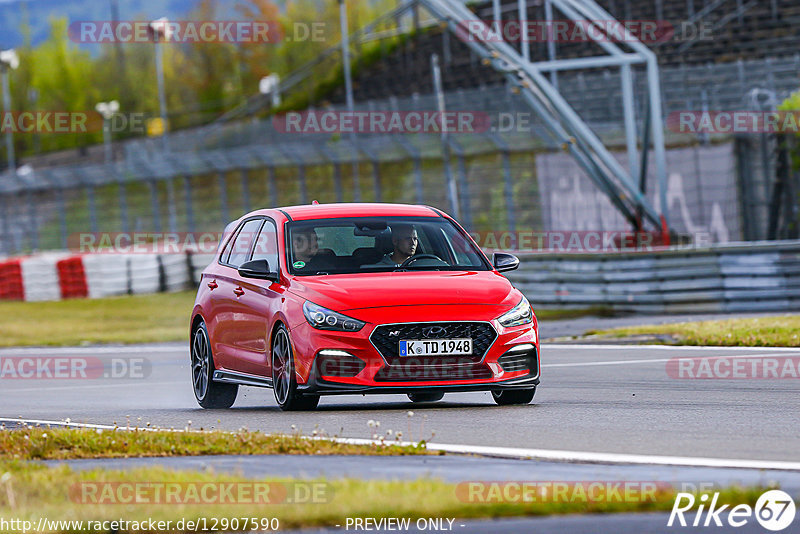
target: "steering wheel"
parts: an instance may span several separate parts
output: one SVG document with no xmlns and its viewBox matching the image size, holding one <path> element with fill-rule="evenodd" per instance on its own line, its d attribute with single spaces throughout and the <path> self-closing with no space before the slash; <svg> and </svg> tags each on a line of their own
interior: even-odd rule
<svg viewBox="0 0 800 534">
<path fill-rule="evenodd" d="M 399 268 L 403 268 L 409 266 L 416 261 L 422 259 L 431 259 L 439 261 L 443 261 L 438 256 L 431 254 L 418 254 L 420 255 L 415 255 L 408 258 L 403 263 L 399 265 Z"/>
</svg>

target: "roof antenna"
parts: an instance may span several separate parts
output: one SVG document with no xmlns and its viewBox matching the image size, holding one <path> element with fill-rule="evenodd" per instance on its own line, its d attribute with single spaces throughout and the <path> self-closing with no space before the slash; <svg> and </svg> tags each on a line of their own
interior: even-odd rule
<svg viewBox="0 0 800 534">
<path fill-rule="evenodd" d="M 321 204 L 316 200 L 313 200 L 311 204 L 313 205 L 317 205 Z"/>
</svg>

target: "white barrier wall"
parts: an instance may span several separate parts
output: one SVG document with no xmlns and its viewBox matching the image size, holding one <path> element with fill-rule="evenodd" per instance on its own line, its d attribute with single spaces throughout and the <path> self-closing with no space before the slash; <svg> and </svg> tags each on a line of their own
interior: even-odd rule
<svg viewBox="0 0 800 534">
<path fill-rule="evenodd" d="M 216 258 L 216 254 L 191 254 L 189 260 L 191 264 L 192 274 L 192 279 L 193 283 L 198 283 L 203 270 Z"/>
<path fill-rule="evenodd" d="M 521 264 L 519 270 L 508 273 L 508 277 L 528 298 L 534 307 L 570 307 L 607 306 L 618 310 L 651 313 L 719 312 L 777 310 L 800 310 L 800 241 L 716 245 L 703 249 L 679 249 L 632 253 L 553 253 L 520 254 Z M 96 298 L 114 295 L 144 294 L 185 289 L 199 283 L 201 272 L 214 260 L 215 254 L 81 254 L 88 298 Z M 1 298 L 33 300 L 57 300 L 61 298 L 61 282 L 57 265 L 62 258 L 76 259 L 75 255 L 51 254 L 11 259 L 20 270 L 6 269 L 7 275 L 0 274 Z"/>
<path fill-rule="evenodd" d="M 164 289 L 169 292 L 183 290 L 191 284 L 189 268 L 189 262 L 187 255 L 179 254 L 173 254 L 171 255 L 161 255 L 159 259 L 164 276 Z"/>
<path fill-rule="evenodd" d="M 83 256 L 83 261 L 89 298 L 99 298 L 108 296 L 128 294 L 129 289 L 128 256 L 120 254 L 88 254 Z"/>
<path fill-rule="evenodd" d="M 25 301 L 49 301 L 61 299 L 61 289 L 56 265 L 58 261 L 66 257 L 66 254 L 50 253 L 23 259 L 20 263 L 24 290 Z"/>
<path fill-rule="evenodd" d="M 149 294 L 164 291 L 180 291 L 191 287 L 199 281 L 202 272 L 215 258 L 214 254 L 171 253 L 167 254 L 114 254 L 110 253 L 76 254 L 65 252 L 55 252 L 9 259 L 10 263 L 18 263 L 21 277 L 6 280 L 0 271 L 0 282 L 16 288 L 5 297 L 0 291 L 0 298 L 23 299 L 27 301 L 47 301 L 60 300 L 65 289 L 85 282 L 85 289 L 80 294 L 66 292 L 67 297 L 84 296 L 95 298 L 132 294 Z M 60 274 L 59 263 L 63 260 L 71 260 L 73 269 L 63 268 Z"/>
<path fill-rule="evenodd" d="M 159 292 L 161 286 L 160 283 L 161 278 L 160 274 L 159 259 L 158 255 L 154 254 L 134 254 L 128 256 L 129 277 L 131 293 L 136 294 L 146 294 Z"/>
</svg>

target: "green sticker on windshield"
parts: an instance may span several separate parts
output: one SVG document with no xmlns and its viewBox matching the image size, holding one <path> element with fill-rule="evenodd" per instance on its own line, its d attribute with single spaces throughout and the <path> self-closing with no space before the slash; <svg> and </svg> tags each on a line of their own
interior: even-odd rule
<svg viewBox="0 0 800 534">
<path fill-rule="evenodd" d="M 302 269 L 304 266 L 305 268 L 306 263 L 302 261 L 297 261 L 293 263 L 293 267 L 297 269 Z"/>
</svg>

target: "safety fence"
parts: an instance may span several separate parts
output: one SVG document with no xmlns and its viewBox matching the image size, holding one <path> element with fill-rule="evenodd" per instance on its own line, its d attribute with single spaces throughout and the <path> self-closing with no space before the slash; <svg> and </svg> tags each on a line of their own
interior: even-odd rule
<svg viewBox="0 0 800 534">
<path fill-rule="evenodd" d="M 648 313 L 672 313 L 800 310 L 800 240 L 766 243 L 721 245 L 699 250 L 670 249 L 651 252 L 593 254 L 583 253 L 548 253 L 520 254 L 520 269 L 509 274 L 509 278 L 529 299 L 535 308 L 558 308 L 604 306 L 620 311 Z M 173 253 L 165 254 L 72 254 L 64 252 L 8 259 L 0 262 L 0 299 L 36 301 L 86 297 L 93 298 L 117 295 L 144 294 L 185 289 L 198 285 L 202 270 L 213 260 L 214 254 Z"/>
</svg>

